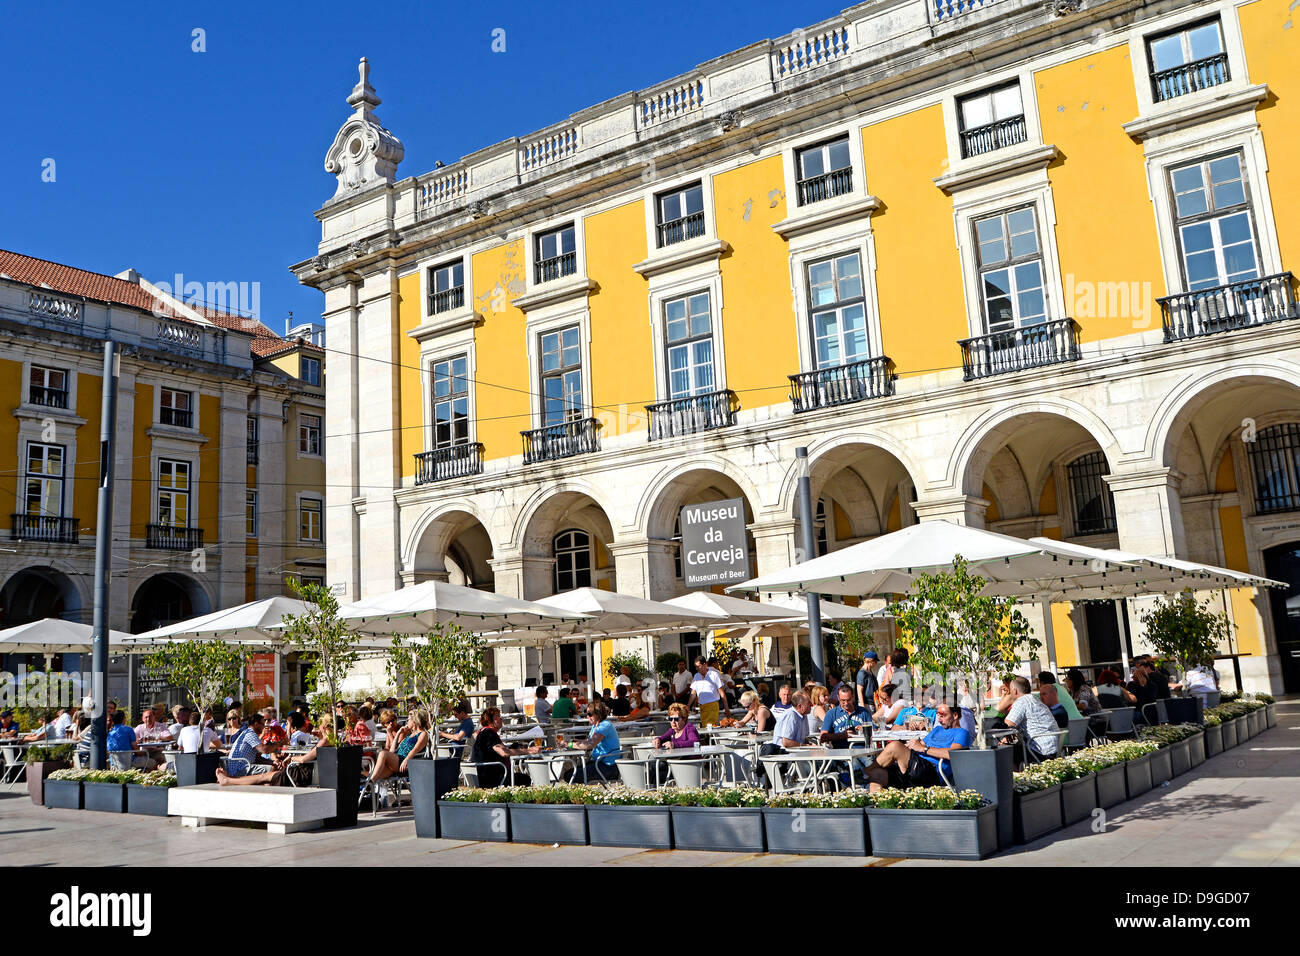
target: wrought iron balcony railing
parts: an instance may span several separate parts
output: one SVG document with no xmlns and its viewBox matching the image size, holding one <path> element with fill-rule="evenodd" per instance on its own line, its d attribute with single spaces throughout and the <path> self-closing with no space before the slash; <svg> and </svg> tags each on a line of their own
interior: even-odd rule
<svg viewBox="0 0 1300 956">
<path fill-rule="evenodd" d="M 461 308 L 464 304 L 464 286 L 459 286 L 442 291 L 434 292 L 429 295 L 429 314 L 437 314 Z"/>
<path fill-rule="evenodd" d="M 858 402 L 894 394 L 896 377 L 893 371 L 893 363 L 889 358 L 882 356 L 787 376 L 791 383 L 791 399 L 796 413 Z"/>
<path fill-rule="evenodd" d="M 535 264 L 535 283 L 539 284 L 575 274 L 576 270 L 576 252 L 568 252 L 554 257 L 538 260 Z"/>
<path fill-rule="evenodd" d="M 73 544 L 78 543 L 80 524 L 78 518 L 29 514 L 11 514 L 11 541 L 31 541 Z"/>
<path fill-rule="evenodd" d="M 68 390 L 32 385 L 29 390 L 29 403 L 35 405 L 64 409 L 68 407 Z"/>
<path fill-rule="evenodd" d="M 1164 340 L 1170 342 L 1239 329 L 1263 325 L 1298 317 L 1291 272 L 1285 272 L 1276 275 L 1236 282 L 1206 289 L 1163 297 L 1157 300 L 1162 312 Z"/>
<path fill-rule="evenodd" d="M 733 424 L 738 403 L 734 392 L 726 389 L 713 392 L 675 399 L 646 406 L 649 417 L 649 441 L 697 433 L 729 426 Z"/>
<path fill-rule="evenodd" d="M 705 232 L 705 225 L 704 214 L 702 211 L 662 223 L 657 226 L 658 246 L 662 247 L 703 236 Z"/>
<path fill-rule="evenodd" d="M 480 443 L 460 443 L 416 454 L 416 486 L 443 480 L 472 476 L 481 473 L 483 468 L 482 454 L 484 446 Z"/>
<path fill-rule="evenodd" d="M 967 130 L 963 130 L 960 135 L 962 152 L 963 157 L 968 158 L 1020 143 L 1025 142 L 1027 137 L 1026 124 L 1024 115 L 1019 115 Z"/>
<path fill-rule="evenodd" d="M 581 418 L 522 432 L 525 464 L 565 458 L 598 451 L 597 433 L 598 423 L 595 418 Z"/>
<path fill-rule="evenodd" d="M 1067 318 L 992 333 L 960 341 L 965 381 L 1077 360 L 1080 356 L 1078 327 L 1074 320 Z"/>
<path fill-rule="evenodd" d="M 848 167 L 805 179 L 797 181 L 798 206 L 804 206 L 848 193 L 852 191 L 852 167 Z"/>
<path fill-rule="evenodd" d="M 1172 68 L 1150 73 L 1154 102 L 1160 102 L 1228 82 L 1230 75 L 1226 53 L 1221 53 Z"/>
<path fill-rule="evenodd" d="M 192 428 L 193 414 L 191 409 L 164 407 L 160 407 L 160 423 L 185 428 Z"/>
<path fill-rule="evenodd" d="M 203 529 L 149 523 L 146 527 L 146 547 L 153 549 L 183 551 L 190 551 L 203 547 Z"/>
<path fill-rule="evenodd" d="M 252 442 L 248 442 L 246 448 L 247 464 L 256 466 L 259 462 L 259 444 Z"/>
</svg>

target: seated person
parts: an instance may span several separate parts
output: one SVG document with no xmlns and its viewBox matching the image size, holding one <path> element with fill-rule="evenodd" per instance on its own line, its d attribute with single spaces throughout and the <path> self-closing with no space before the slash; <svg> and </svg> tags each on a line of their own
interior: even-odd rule
<svg viewBox="0 0 1300 956">
<path fill-rule="evenodd" d="M 540 753 L 541 745 L 536 743 L 526 748 L 514 748 L 504 745 L 500 737 L 503 721 L 499 707 L 488 707 L 481 716 L 479 729 L 473 739 L 471 762 L 486 766 L 479 766 L 479 786 L 486 789 L 498 787 L 508 780 L 513 780 L 510 757 Z"/>
<path fill-rule="evenodd" d="M 368 710 L 364 718 L 357 708 L 350 706 L 347 709 L 347 725 L 351 728 L 346 738 L 349 744 L 365 746 L 373 742 L 374 736 Z"/>
<path fill-rule="evenodd" d="M 650 715 L 650 707 L 644 701 L 639 687 L 633 687 L 631 694 L 628 713 L 621 717 L 616 718 L 619 722 L 640 721 L 645 720 Z"/>
<path fill-rule="evenodd" d="M 1045 686 L 1055 686 L 1058 703 L 1065 711 L 1067 718 L 1077 718 L 1082 716 L 1078 709 L 1072 696 L 1057 682 L 1054 674 L 1049 671 L 1041 671 L 1037 677 L 1040 698 Z M 1054 706 L 1049 703 L 1049 707 Z"/>
<path fill-rule="evenodd" d="M 232 708 L 227 711 L 225 724 L 223 728 L 223 735 L 224 741 L 228 746 L 237 737 L 241 729 L 241 715 L 239 709 Z"/>
<path fill-rule="evenodd" d="M 261 711 L 263 718 L 263 731 L 260 738 L 263 743 L 277 743 L 281 745 L 287 744 L 289 736 L 285 729 L 275 720 L 275 712 L 273 708 L 267 707 Z"/>
<path fill-rule="evenodd" d="M 288 741 L 288 745 L 294 749 L 305 748 L 310 749 L 316 745 L 316 739 L 307 729 L 308 723 L 306 714 L 296 710 L 289 715 L 289 723 L 290 727 Z"/>
<path fill-rule="evenodd" d="M 760 748 L 760 755 L 765 756 L 777 753 L 784 753 L 789 749 L 804 746 L 808 735 L 807 715 L 811 711 L 812 703 L 807 694 L 801 691 L 791 695 L 791 707 L 777 714 L 772 742 Z"/>
<path fill-rule="evenodd" d="M 17 739 L 20 732 L 18 725 L 14 718 L 14 714 L 12 710 L 7 709 L 0 713 L 0 739 Z"/>
<path fill-rule="evenodd" d="M 759 682 L 757 686 L 757 692 L 760 699 L 764 706 L 770 708 L 773 706 L 774 698 L 773 698 L 770 685 L 766 682 Z"/>
<path fill-rule="evenodd" d="M 1114 670 L 1108 668 L 1102 670 L 1098 675 L 1095 691 L 1096 696 L 1103 709 L 1115 709 L 1130 706 L 1136 706 L 1137 698 L 1127 690 L 1121 682 L 1120 674 Z"/>
<path fill-rule="evenodd" d="M 112 716 L 112 726 L 107 733 L 107 750 L 110 755 L 116 753 L 129 756 L 119 757 L 119 763 L 125 763 L 129 767 L 135 769 L 152 770 L 156 768 L 156 763 L 150 755 L 142 751 L 135 731 L 125 724 L 125 711 L 115 710 Z M 115 763 L 110 756 L 110 765 Z"/>
<path fill-rule="evenodd" d="M 205 753 L 219 749 L 221 741 L 219 735 L 208 726 L 204 725 L 202 716 L 196 711 L 190 713 L 187 726 L 181 729 L 178 739 L 179 750 L 184 753 Z"/>
<path fill-rule="evenodd" d="M 1057 755 L 1057 722 L 1051 711 L 1043 702 L 1032 695 L 1029 679 L 1017 676 L 1011 683 L 1012 704 L 1007 713 L 1006 726 L 1016 728 L 1022 741 L 1039 756 L 1049 757 Z"/>
<path fill-rule="evenodd" d="M 770 710 L 774 716 L 779 717 L 782 712 L 790 709 L 793 705 L 793 687 L 788 683 L 784 683 L 779 689 L 777 693 L 777 702 L 770 705 Z"/>
<path fill-rule="evenodd" d="M 1189 669 L 1185 674 L 1181 685 L 1189 695 L 1201 698 L 1203 706 L 1207 695 L 1219 690 L 1219 678 L 1211 660 L 1206 660 Z"/>
<path fill-rule="evenodd" d="M 1090 716 L 1099 712 L 1102 707 L 1091 687 L 1087 684 L 1081 671 L 1075 667 L 1067 671 L 1064 684 L 1081 715 Z"/>
<path fill-rule="evenodd" d="M 564 720 L 571 719 L 576 711 L 571 688 L 567 686 L 561 686 L 558 692 L 558 698 L 551 707 L 550 718 L 556 720 Z"/>
<path fill-rule="evenodd" d="M 553 709 L 548 697 L 549 692 L 547 686 L 541 685 L 536 688 L 535 694 L 534 713 L 534 720 L 540 724 L 549 724 Z"/>
<path fill-rule="evenodd" d="M 837 690 L 838 703 L 828 711 L 821 725 L 819 742 L 831 747 L 848 747 L 855 730 L 869 723 L 870 715 L 866 709 L 858 705 L 855 687 L 842 681 Z"/>
<path fill-rule="evenodd" d="M 625 718 L 630 713 L 631 707 L 628 695 L 628 685 L 619 683 L 616 687 L 616 696 L 610 704 L 610 713 L 617 718 Z"/>
<path fill-rule="evenodd" d="M 668 707 L 670 727 L 669 731 L 655 738 L 653 744 L 655 749 L 665 748 L 670 749 L 689 749 L 700 743 L 700 736 L 694 725 L 689 722 L 689 712 L 685 705 L 675 702 Z"/>
<path fill-rule="evenodd" d="M 1068 728 L 1070 718 L 1067 710 L 1063 705 L 1058 695 L 1058 686 L 1054 683 L 1040 684 L 1039 698 L 1042 703 L 1049 708 L 1059 728 L 1064 729 Z"/>
<path fill-rule="evenodd" d="M 743 692 L 740 698 L 740 705 L 746 709 L 745 714 L 736 720 L 732 727 L 742 727 L 753 723 L 755 731 L 764 732 L 772 725 L 774 717 L 760 695 L 753 690 Z"/>
<path fill-rule="evenodd" d="M 909 705 L 901 708 L 893 719 L 893 726 L 898 729 L 928 729 L 933 726 L 937 715 L 937 707 L 927 707 L 920 709 L 913 705 Z"/>
<path fill-rule="evenodd" d="M 457 723 L 456 731 L 437 731 L 439 740 L 452 742 L 452 746 L 450 756 L 461 756 L 468 750 L 474 734 L 474 722 L 470 714 L 470 706 L 467 700 L 462 699 L 456 702 L 452 707 L 453 716 Z M 561 689 L 561 699 L 557 702 L 555 710 L 559 709 L 560 704 L 566 700 L 565 689 Z"/>
<path fill-rule="evenodd" d="M 429 721 L 427 713 L 421 708 L 410 712 L 406 724 L 399 728 L 394 714 L 389 710 L 384 710 L 381 715 L 385 722 L 386 738 L 384 748 L 376 754 L 375 763 L 368 777 L 368 784 L 399 774 L 407 773 L 409 761 L 425 750 L 429 740 Z"/>
<path fill-rule="evenodd" d="M 866 770 L 870 791 L 876 792 L 883 788 L 906 789 L 919 786 L 945 786 L 940 770 L 951 780 L 950 754 L 954 750 L 969 748 L 972 739 L 968 731 L 960 727 L 960 710 L 944 701 L 936 709 L 936 725 L 923 740 L 889 741 Z"/>
<path fill-rule="evenodd" d="M 146 708 L 142 714 L 142 723 L 135 728 L 137 739 L 141 744 L 159 742 L 171 742 L 173 737 L 168 728 L 156 719 L 154 709 Z"/>
<path fill-rule="evenodd" d="M 877 690 L 878 705 L 873 718 L 878 722 L 882 722 L 886 727 L 894 724 L 898 716 L 905 708 L 909 706 L 909 702 L 900 699 L 894 700 L 897 689 L 893 683 L 886 683 Z"/>
<path fill-rule="evenodd" d="M 275 755 L 281 744 L 263 744 L 260 738 L 264 729 L 264 717 L 260 712 L 253 712 L 231 745 L 226 767 L 217 769 L 217 780 L 220 785 L 262 785 L 279 786 L 285 783 L 284 763 Z M 260 762 L 263 756 L 271 757 L 270 762 Z"/>
<path fill-rule="evenodd" d="M 672 693 L 671 686 L 667 681 L 661 681 L 658 686 L 656 698 L 656 705 L 654 709 L 660 711 L 665 711 L 668 707 L 675 699 Z"/>
<path fill-rule="evenodd" d="M 567 743 L 567 748 L 588 751 L 590 755 L 585 770 L 585 778 L 615 781 L 618 777 L 615 762 L 620 745 L 614 722 L 609 719 L 608 709 L 600 700 L 588 705 L 588 719 L 593 728 L 585 740 Z M 565 774 L 566 782 L 583 773 L 578 767 L 572 767 Z"/>
</svg>

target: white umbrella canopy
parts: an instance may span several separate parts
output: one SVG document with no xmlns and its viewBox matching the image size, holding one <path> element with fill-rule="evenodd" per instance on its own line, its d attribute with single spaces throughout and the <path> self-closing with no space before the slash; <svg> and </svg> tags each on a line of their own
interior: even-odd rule
<svg viewBox="0 0 1300 956">
<path fill-rule="evenodd" d="M 885 602 L 875 599 L 869 602 L 873 607 L 856 607 L 819 598 L 820 617 L 822 621 L 835 621 L 864 620 L 889 616 L 885 610 Z M 794 616 L 800 620 L 806 620 L 808 615 L 806 598 L 791 598 L 771 602 L 772 605 L 794 612 Z"/>
<path fill-rule="evenodd" d="M 713 623 L 727 622 L 729 615 L 705 609 L 689 609 L 666 602 L 653 601 L 616 592 L 584 587 L 548 597 L 537 602 L 557 614 L 585 618 L 572 627 L 572 633 L 609 635 L 616 634 L 642 634 L 648 631 L 706 627 Z"/>
<path fill-rule="evenodd" d="M 0 653 L 31 654 L 89 653 L 93 650 L 93 626 L 58 618 L 47 618 L 0 630 Z M 120 645 L 131 639 L 132 635 L 119 631 L 109 630 L 109 646 Z"/>
<path fill-rule="evenodd" d="M 177 622 L 128 638 L 124 643 L 137 645 L 180 642 L 193 639 L 210 639 L 237 644 L 264 644 L 279 643 L 282 639 L 279 633 L 285 618 L 301 615 L 307 611 L 308 605 L 300 600 L 283 596 L 274 596 Z"/>
<path fill-rule="evenodd" d="M 662 603 L 677 607 L 689 612 L 709 613 L 721 616 L 720 623 L 768 622 L 797 619 L 800 615 L 791 613 L 790 608 L 776 603 L 767 603 L 704 591 L 693 591 L 668 600 Z"/>
<path fill-rule="evenodd" d="M 1001 596 L 1010 595 L 1029 597 L 1067 588 L 1105 584 L 1106 575 L 1124 567 L 1121 562 L 1081 559 L 1057 546 L 1059 542 L 1035 542 L 939 520 L 914 525 L 730 587 L 728 591 L 801 591 L 837 595 L 877 595 L 907 592 L 916 576 L 950 567 L 955 556 L 960 555 L 970 564 L 972 572 L 986 578 L 985 594 Z"/>
<path fill-rule="evenodd" d="M 343 606 L 338 615 L 359 632 L 378 634 L 423 634 L 442 624 L 453 624 L 474 632 L 500 631 L 538 626 L 547 627 L 576 623 L 584 618 L 582 614 L 441 581 L 427 581 Z"/>
</svg>

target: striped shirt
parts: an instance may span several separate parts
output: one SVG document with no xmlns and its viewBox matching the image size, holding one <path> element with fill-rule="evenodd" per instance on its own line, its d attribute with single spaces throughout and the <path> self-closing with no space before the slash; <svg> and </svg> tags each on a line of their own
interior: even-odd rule
<svg viewBox="0 0 1300 956">
<path fill-rule="evenodd" d="M 258 736 L 249 724 L 239 731 L 232 745 L 226 770 L 229 776 L 238 777 L 246 775 L 253 764 L 257 763 L 259 755 L 257 748 L 260 742 Z"/>
</svg>

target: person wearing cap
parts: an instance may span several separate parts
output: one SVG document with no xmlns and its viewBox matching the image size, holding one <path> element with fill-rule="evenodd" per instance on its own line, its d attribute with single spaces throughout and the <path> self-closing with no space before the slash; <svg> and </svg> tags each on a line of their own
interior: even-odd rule
<svg viewBox="0 0 1300 956">
<path fill-rule="evenodd" d="M 868 650 L 864 655 L 863 664 L 856 674 L 856 690 L 858 706 L 865 709 L 869 712 L 874 710 L 873 703 L 879 684 L 874 672 L 879 659 L 877 653 L 873 650 Z"/>
<path fill-rule="evenodd" d="M 14 715 L 12 710 L 4 710 L 0 715 L 0 739 L 13 739 L 18 736 L 19 730 L 17 723 L 14 720 Z"/>
</svg>

